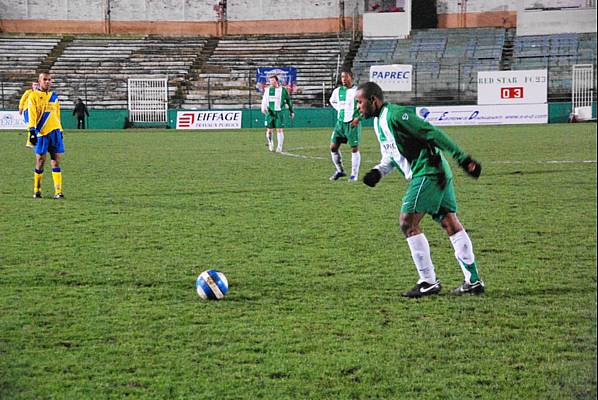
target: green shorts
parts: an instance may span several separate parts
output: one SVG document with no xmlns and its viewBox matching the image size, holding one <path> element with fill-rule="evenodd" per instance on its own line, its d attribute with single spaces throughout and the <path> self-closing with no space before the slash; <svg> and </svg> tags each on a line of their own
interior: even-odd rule
<svg viewBox="0 0 598 400">
<path fill-rule="evenodd" d="M 284 115 L 283 111 L 274 111 L 268 110 L 268 112 L 265 117 L 265 127 L 269 129 L 282 128 L 284 128 L 285 118 L 284 120 Z"/>
<path fill-rule="evenodd" d="M 354 127 L 351 122 L 345 122 L 337 121 L 336 125 L 331 136 L 331 143 L 334 143 L 338 145 L 342 143 L 348 143 L 350 147 L 355 147 L 359 146 L 361 137 L 361 123 Z"/>
<path fill-rule="evenodd" d="M 409 185 L 403 198 L 401 213 L 429 213 L 436 222 L 440 222 L 447 213 L 456 213 L 458 208 L 453 183 L 453 179 L 447 179 L 444 189 L 440 188 L 435 176 L 426 175 L 413 178 Z"/>
</svg>

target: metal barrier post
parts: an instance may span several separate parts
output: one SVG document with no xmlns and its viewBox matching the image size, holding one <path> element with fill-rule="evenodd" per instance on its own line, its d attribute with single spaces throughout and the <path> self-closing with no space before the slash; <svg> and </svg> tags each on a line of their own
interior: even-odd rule
<svg viewBox="0 0 598 400">
<path fill-rule="evenodd" d="M 207 88 L 208 107 L 208 110 L 211 110 L 211 106 L 212 102 L 211 101 L 211 77 L 208 77 Z"/>
</svg>

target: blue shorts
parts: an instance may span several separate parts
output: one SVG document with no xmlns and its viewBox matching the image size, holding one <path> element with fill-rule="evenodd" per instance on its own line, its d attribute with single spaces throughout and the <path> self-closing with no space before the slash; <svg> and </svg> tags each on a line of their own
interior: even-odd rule
<svg viewBox="0 0 598 400">
<path fill-rule="evenodd" d="M 57 129 L 43 136 L 38 136 L 36 145 L 34 149 L 36 154 L 42 155 L 48 152 L 51 154 L 64 153 L 64 146 L 61 131 Z"/>
</svg>

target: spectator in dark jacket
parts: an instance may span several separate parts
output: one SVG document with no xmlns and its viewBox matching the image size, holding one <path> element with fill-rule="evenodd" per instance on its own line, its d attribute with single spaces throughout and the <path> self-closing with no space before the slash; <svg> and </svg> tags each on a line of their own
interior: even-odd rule
<svg viewBox="0 0 598 400">
<path fill-rule="evenodd" d="M 73 111 L 73 115 L 77 117 L 77 128 L 80 129 L 85 129 L 85 116 L 89 117 L 89 114 L 86 106 L 83 102 L 81 98 L 80 97 L 77 101 L 77 102 Z"/>
</svg>

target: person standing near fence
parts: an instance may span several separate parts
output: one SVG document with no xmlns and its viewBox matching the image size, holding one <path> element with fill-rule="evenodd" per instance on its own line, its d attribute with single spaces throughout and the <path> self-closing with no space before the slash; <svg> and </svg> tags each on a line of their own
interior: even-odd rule
<svg viewBox="0 0 598 400">
<path fill-rule="evenodd" d="M 89 117 L 89 113 L 87 107 L 83 102 L 81 98 L 78 98 L 77 102 L 73 110 L 73 115 L 76 116 L 77 120 L 77 129 L 85 129 L 85 116 Z"/>
<path fill-rule="evenodd" d="M 276 152 L 282 152 L 284 137 L 284 122 L 285 124 L 284 111 L 285 105 L 288 106 L 291 119 L 294 119 L 295 114 L 293 110 L 292 100 L 286 88 L 280 85 L 279 78 L 275 75 L 271 75 L 269 79 L 270 86 L 265 88 L 261 106 L 261 111 L 265 116 L 266 136 L 268 147 L 270 151 L 274 151 L 273 130 L 276 129 L 277 133 L 277 143 Z"/>
<path fill-rule="evenodd" d="M 55 194 L 53 199 L 63 199 L 62 175 L 60 165 L 61 158 L 64 152 L 63 135 L 60 117 L 60 109 L 57 93 L 50 91 L 52 78 L 49 72 L 41 72 L 38 81 L 40 90 L 30 93 L 27 110 L 29 115 L 29 121 L 28 125 L 30 142 L 35 146 L 34 192 L 33 197 L 37 199 L 42 197 L 41 185 L 46 157 L 46 153 L 50 153 Z"/>
<path fill-rule="evenodd" d="M 30 94 L 34 91 L 39 90 L 39 86 L 38 82 L 32 82 L 31 89 L 27 89 L 23 94 L 20 100 L 19 105 L 19 115 L 22 115 L 24 120 L 25 124 L 29 124 L 29 114 L 27 108 Z M 27 135 L 26 145 L 25 146 L 29 148 L 34 148 L 29 139 L 29 135 Z"/>
</svg>

